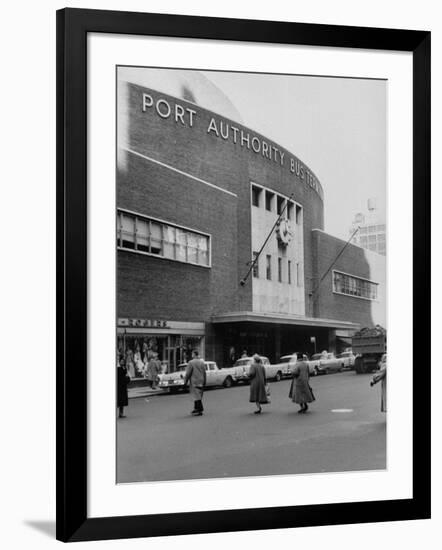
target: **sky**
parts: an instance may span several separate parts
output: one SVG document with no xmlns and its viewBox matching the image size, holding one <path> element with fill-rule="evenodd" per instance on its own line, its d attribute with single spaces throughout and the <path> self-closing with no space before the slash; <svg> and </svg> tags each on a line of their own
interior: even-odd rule
<svg viewBox="0 0 442 550">
<path fill-rule="evenodd" d="M 226 95 L 240 115 L 244 125 L 276 142 L 304 162 L 315 174 L 321 183 L 324 191 L 325 231 L 347 241 L 351 224 L 357 211 L 367 214 L 367 202 L 369 198 L 375 198 L 378 222 L 385 222 L 387 162 L 386 153 L 386 132 L 387 81 L 377 80 L 291 75 L 271 75 L 208 71 L 194 71 L 136 68 L 122 68 L 118 77 L 157 89 L 164 87 L 168 89 L 176 85 L 179 79 L 194 76 L 190 80 L 203 97 L 203 107 L 216 111 L 216 98 L 200 75 L 205 77 Z"/>
<path fill-rule="evenodd" d="M 367 198 L 375 198 L 380 221 L 385 221 L 387 164 L 386 151 L 386 116 L 387 82 L 382 80 L 276 75 L 260 75 L 236 73 L 204 72 L 203 74 L 226 94 L 241 114 L 244 124 L 277 142 L 305 162 L 317 176 L 324 190 L 325 231 L 347 240 L 351 223 L 356 212 L 367 213 Z"/>
</svg>

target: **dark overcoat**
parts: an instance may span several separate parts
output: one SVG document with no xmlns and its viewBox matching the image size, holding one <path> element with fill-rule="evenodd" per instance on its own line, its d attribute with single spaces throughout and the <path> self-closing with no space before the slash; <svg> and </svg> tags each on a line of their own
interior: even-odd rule
<svg viewBox="0 0 442 550">
<path fill-rule="evenodd" d="M 117 407 L 123 407 L 128 406 L 128 393 L 127 388 L 129 380 L 130 382 L 130 377 L 128 376 L 127 371 L 125 367 L 117 366 Z"/>
<path fill-rule="evenodd" d="M 249 402 L 264 404 L 268 403 L 266 391 L 266 379 L 265 370 L 264 366 L 260 363 L 254 362 L 250 367 L 249 373 L 250 383 L 250 395 Z"/>
<path fill-rule="evenodd" d="M 304 361 L 299 361 L 294 368 L 292 382 L 290 389 L 289 396 L 293 402 L 300 404 L 313 402 L 315 399 L 309 384 L 309 365 Z"/>
</svg>

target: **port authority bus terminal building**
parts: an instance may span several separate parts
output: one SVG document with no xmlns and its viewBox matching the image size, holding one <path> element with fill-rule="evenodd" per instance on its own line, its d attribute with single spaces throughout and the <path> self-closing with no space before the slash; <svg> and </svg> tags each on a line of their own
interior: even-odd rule
<svg viewBox="0 0 442 550">
<path fill-rule="evenodd" d="M 310 167 L 280 145 L 241 124 L 240 116 L 219 89 L 199 75 L 195 93 L 187 83 L 172 95 L 156 88 L 118 80 L 117 203 L 117 330 L 119 351 L 144 356 L 156 351 L 169 372 L 190 358 L 191 349 L 197 348 L 206 359 L 216 361 L 220 367 L 229 366 L 245 352 L 266 355 L 273 363 L 283 355 L 298 351 L 340 351 L 351 344 L 351 336 L 358 328 L 380 324 L 385 326 L 385 257 L 327 234 L 324 230 L 324 193 L 321 183 Z M 282 211 L 282 221 L 273 232 L 245 283 L 240 284 Z M 198 90 L 209 93 L 212 110 L 203 107 L 198 99 Z M 135 365 L 135 376 L 141 374 Z"/>
</svg>

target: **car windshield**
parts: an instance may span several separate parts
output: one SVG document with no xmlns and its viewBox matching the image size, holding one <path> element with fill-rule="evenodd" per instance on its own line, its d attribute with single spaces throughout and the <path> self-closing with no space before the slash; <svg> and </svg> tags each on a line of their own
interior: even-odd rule
<svg viewBox="0 0 442 550">
<path fill-rule="evenodd" d="M 322 354 L 314 354 L 312 357 L 313 360 L 316 360 L 321 358 L 322 356 Z"/>
<path fill-rule="evenodd" d="M 285 361 L 289 361 L 294 360 L 296 359 L 296 355 L 285 355 L 287 356 L 282 356 L 280 359 L 280 361 L 284 362 Z"/>
</svg>

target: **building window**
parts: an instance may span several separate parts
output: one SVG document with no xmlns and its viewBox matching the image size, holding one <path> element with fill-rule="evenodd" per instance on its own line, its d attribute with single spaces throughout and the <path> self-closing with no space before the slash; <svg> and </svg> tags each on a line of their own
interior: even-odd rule
<svg viewBox="0 0 442 550">
<path fill-rule="evenodd" d="M 280 256 L 278 259 L 278 282 L 282 282 L 282 259 Z"/>
<path fill-rule="evenodd" d="M 273 210 L 274 195 L 275 194 L 268 191 L 266 191 L 265 194 L 265 204 L 266 210 L 271 211 Z"/>
<path fill-rule="evenodd" d="M 371 281 L 339 272 L 333 270 L 333 292 L 334 292 L 351 296 L 363 298 L 371 300 L 377 300 L 378 284 Z"/>
<path fill-rule="evenodd" d="M 266 255 L 266 278 L 267 280 L 271 280 L 272 276 L 271 275 L 271 255 Z"/>
<path fill-rule="evenodd" d="M 300 225 L 301 223 L 301 214 L 302 210 L 300 206 L 296 205 L 296 224 Z"/>
<path fill-rule="evenodd" d="M 290 284 L 292 283 L 291 266 L 292 264 L 290 260 L 288 260 L 288 284 Z"/>
<path fill-rule="evenodd" d="M 252 205 L 258 207 L 260 207 L 260 202 L 262 190 L 258 187 L 252 185 Z"/>
<path fill-rule="evenodd" d="M 259 265 L 258 252 L 253 252 L 253 261 L 255 262 L 253 268 L 253 276 L 254 278 L 258 278 L 259 276 Z"/>
<path fill-rule="evenodd" d="M 296 283 L 298 287 L 301 286 L 300 268 L 300 265 L 297 261 L 296 266 Z"/>
<path fill-rule="evenodd" d="M 280 215 L 281 215 L 285 205 L 285 200 L 283 197 L 279 196 L 277 196 L 277 214 Z"/>
<path fill-rule="evenodd" d="M 289 202 L 287 208 L 287 219 L 289 220 L 293 220 L 293 216 L 294 204 L 291 202 Z"/>
<path fill-rule="evenodd" d="M 172 225 L 153 219 L 119 211 L 118 216 L 117 244 L 118 248 L 132 250 L 182 262 L 205 266 L 210 266 L 210 237 L 187 229 Z"/>
</svg>

